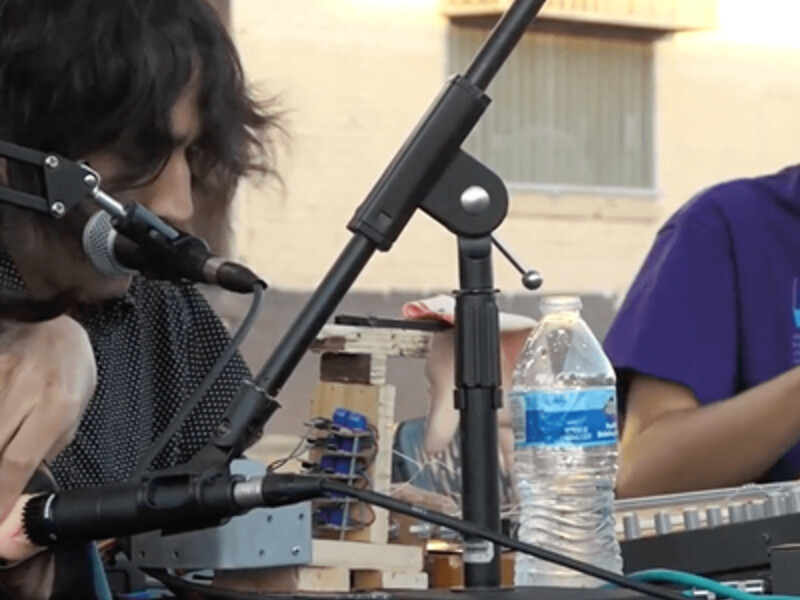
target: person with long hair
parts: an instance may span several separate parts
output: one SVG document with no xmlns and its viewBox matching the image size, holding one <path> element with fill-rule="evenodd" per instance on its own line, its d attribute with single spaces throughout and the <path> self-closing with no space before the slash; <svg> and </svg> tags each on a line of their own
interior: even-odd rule
<svg viewBox="0 0 800 600">
<path fill-rule="evenodd" d="M 247 173 L 274 174 L 273 134 L 279 125 L 271 103 L 257 100 L 247 84 L 236 49 L 214 9 L 204 0 L 0 0 L 0 140 L 88 163 L 102 178 L 102 189 L 124 203 L 140 203 L 176 228 L 206 237 L 218 246 L 237 182 Z M 91 264 L 81 246 L 81 231 L 96 208 L 87 200 L 58 221 L 8 204 L 0 204 L 0 290 L 23 301 L 0 306 L 0 522 L 7 516 L 35 471 L 45 462 L 57 486 L 66 489 L 124 481 L 201 380 L 229 340 L 225 329 L 195 285 L 150 281 L 139 276 L 108 279 Z M 183 463 L 205 444 L 248 370 L 238 354 L 209 390 L 184 427 L 158 457 L 157 468 Z M 22 166 L 0 161 L 0 184 L 36 193 L 37 181 Z M 0 558 L 11 562 L 0 572 L 24 570 L 33 559 L 16 564 L 25 552 L 3 557 L 0 539 Z M 48 593 L 55 586 L 39 585 L 41 592 L 14 591 L 15 597 Z"/>
</svg>

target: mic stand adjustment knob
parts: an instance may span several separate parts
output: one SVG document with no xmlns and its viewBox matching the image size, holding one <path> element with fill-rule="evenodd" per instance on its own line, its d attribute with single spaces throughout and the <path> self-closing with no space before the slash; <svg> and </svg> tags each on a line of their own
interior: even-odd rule
<svg viewBox="0 0 800 600">
<path fill-rule="evenodd" d="M 543 280 L 540 273 L 535 270 L 528 269 L 518 260 L 511 253 L 508 249 L 499 239 L 496 235 L 492 235 L 491 238 L 493 243 L 512 265 L 522 276 L 522 284 L 527 289 L 533 291 L 541 287 Z"/>
</svg>

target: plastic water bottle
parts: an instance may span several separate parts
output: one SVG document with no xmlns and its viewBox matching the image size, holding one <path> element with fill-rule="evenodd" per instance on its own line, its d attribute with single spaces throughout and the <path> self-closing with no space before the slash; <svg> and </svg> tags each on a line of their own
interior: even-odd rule
<svg viewBox="0 0 800 600">
<path fill-rule="evenodd" d="M 617 409 L 614 371 L 597 340 L 580 316 L 581 302 L 576 296 L 545 297 L 541 302 L 542 319 L 525 344 L 513 374 L 510 403 L 515 439 L 515 479 L 520 507 L 518 539 L 618 573 L 623 569 L 620 548 L 615 534 L 614 495 L 617 467 Z M 517 552 L 514 584 L 521 586 L 593 587 L 603 584 L 600 580 Z"/>
</svg>

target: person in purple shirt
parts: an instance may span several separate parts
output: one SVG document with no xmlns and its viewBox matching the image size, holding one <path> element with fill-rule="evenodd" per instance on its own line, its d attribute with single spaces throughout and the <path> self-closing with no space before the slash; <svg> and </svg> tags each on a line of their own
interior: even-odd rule
<svg viewBox="0 0 800 600">
<path fill-rule="evenodd" d="M 800 167 L 791 167 L 771 176 L 725 182 L 701 193 L 676 212 L 659 231 L 651 249 L 631 287 L 603 344 L 618 373 L 620 408 L 624 418 L 620 448 L 620 468 L 617 491 L 619 496 L 636 496 L 739 485 L 749 482 L 795 479 L 800 471 L 800 367 L 800 279 Z"/>
</svg>

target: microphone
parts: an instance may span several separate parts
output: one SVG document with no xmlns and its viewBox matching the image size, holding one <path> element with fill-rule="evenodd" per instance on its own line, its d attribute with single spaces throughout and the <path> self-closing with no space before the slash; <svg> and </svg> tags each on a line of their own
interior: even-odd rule
<svg viewBox="0 0 800 600">
<path fill-rule="evenodd" d="M 91 217 L 84 228 L 82 239 L 83 248 L 93 264 L 104 276 L 111 278 L 122 278 L 138 272 L 150 278 L 176 281 L 186 279 L 196 282 L 210 283 L 236 293 L 250 293 L 257 284 L 266 289 L 267 284 L 247 267 L 214 255 L 201 238 L 180 232 L 175 240 L 162 240 L 150 247 L 143 247 L 118 232 L 115 228 L 110 215 L 101 209 Z"/>
<path fill-rule="evenodd" d="M 68 490 L 36 496 L 26 502 L 22 512 L 23 530 L 28 539 L 37 546 L 48 546 L 63 542 L 90 541 L 160 530 L 167 534 L 219 525 L 223 521 L 258 507 L 277 507 L 319 497 L 324 494 L 326 482 L 322 478 L 298 475 L 277 475 L 248 479 L 220 474 L 204 475 L 167 475 L 140 482 L 126 482 L 99 487 Z"/>
<path fill-rule="evenodd" d="M 366 489 L 356 488 L 337 480 L 324 477 L 292 474 L 269 474 L 263 477 L 249 479 L 212 472 L 205 475 L 164 475 L 138 483 L 132 482 L 46 494 L 29 499 L 23 509 L 23 529 L 29 540 L 37 546 L 51 546 L 61 542 L 97 540 L 159 530 L 166 534 L 200 529 L 217 525 L 224 520 L 258 507 L 276 507 L 334 494 L 349 497 L 451 529 L 467 537 L 480 538 L 647 595 L 668 600 L 684 600 L 683 595 L 572 558 L 544 548 L 528 544 L 466 521 L 398 500 L 390 496 Z"/>
</svg>

